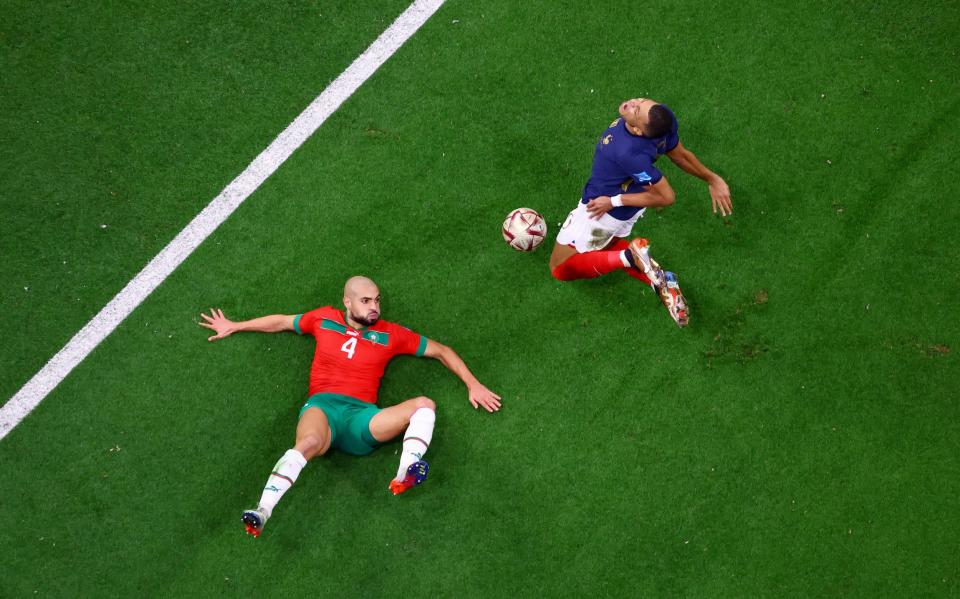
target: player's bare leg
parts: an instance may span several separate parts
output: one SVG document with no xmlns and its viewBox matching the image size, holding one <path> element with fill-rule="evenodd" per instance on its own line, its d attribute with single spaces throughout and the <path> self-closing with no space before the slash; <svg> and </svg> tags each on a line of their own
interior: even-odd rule
<svg viewBox="0 0 960 599">
<path fill-rule="evenodd" d="M 286 452 L 275 465 L 269 477 L 257 508 L 243 512 L 242 520 L 248 533 L 258 537 L 276 505 L 287 490 L 293 485 L 308 460 L 318 455 L 323 455 L 329 449 L 332 435 L 325 413 L 317 407 L 310 407 L 303 414 L 297 426 L 295 447 Z"/>
<path fill-rule="evenodd" d="M 427 397 L 421 396 L 381 410 L 371 420 L 369 426 L 371 435 L 380 442 L 386 442 L 404 433 L 401 458 L 396 477 L 390 483 L 389 488 L 396 495 L 422 483 L 428 474 L 428 463 L 422 459 L 431 441 L 435 420 L 435 403 Z"/>
</svg>

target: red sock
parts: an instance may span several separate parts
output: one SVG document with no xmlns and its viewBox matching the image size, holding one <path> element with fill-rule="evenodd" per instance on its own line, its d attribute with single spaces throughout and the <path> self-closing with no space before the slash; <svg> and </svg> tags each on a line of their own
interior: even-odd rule
<svg viewBox="0 0 960 599">
<path fill-rule="evenodd" d="M 620 256 L 622 251 L 628 249 L 629 245 L 626 241 L 621 239 L 610 250 L 588 252 L 575 254 L 553 269 L 552 273 L 555 278 L 562 281 L 566 281 L 589 278 L 594 278 L 618 270 L 625 270 L 630 276 L 650 285 L 650 280 L 642 271 L 631 267 L 624 267 Z"/>
<path fill-rule="evenodd" d="M 632 277 L 648 285 L 651 285 L 651 280 L 641 271 L 635 268 L 631 267 L 625 269 L 625 272 Z"/>
<path fill-rule="evenodd" d="M 620 255 L 620 251 L 609 250 L 607 251 L 596 251 L 574 254 L 551 271 L 556 279 L 563 281 L 597 277 L 624 268 Z"/>
</svg>

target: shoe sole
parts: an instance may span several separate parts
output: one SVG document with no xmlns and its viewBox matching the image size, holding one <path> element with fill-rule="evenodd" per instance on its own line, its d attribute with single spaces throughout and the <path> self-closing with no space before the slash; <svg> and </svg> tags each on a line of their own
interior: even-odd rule
<svg viewBox="0 0 960 599">
<path fill-rule="evenodd" d="M 257 538 L 259 537 L 262 530 L 263 523 L 259 518 L 259 516 L 251 512 L 245 512 L 242 517 L 242 522 L 244 523 L 246 532 Z"/>
</svg>

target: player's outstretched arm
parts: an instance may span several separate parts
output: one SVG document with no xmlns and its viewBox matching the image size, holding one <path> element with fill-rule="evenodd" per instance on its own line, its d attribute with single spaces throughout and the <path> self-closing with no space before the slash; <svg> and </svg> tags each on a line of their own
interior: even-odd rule
<svg viewBox="0 0 960 599">
<path fill-rule="evenodd" d="M 720 212 L 721 216 L 732 214 L 732 203 L 728 186 L 724 179 L 703 165 L 694 154 L 678 142 L 677 146 L 666 155 L 680 168 L 686 172 L 707 182 L 712 200 L 713 213 Z"/>
<path fill-rule="evenodd" d="M 426 348 L 423 355 L 440 360 L 446 367 L 463 381 L 468 389 L 468 399 L 475 409 L 481 406 L 489 412 L 498 411 L 501 405 L 501 398 L 481 384 L 471 372 L 461 358 L 450 348 L 440 343 L 428 339 Z"/>
<path fill-rule="evenodd" d="M 271 333 L 294 330 L 294 315 L 269 315 L 242 322 L 235 322 L 226 318 L 222 310 L 211 308 L 210 315 L 201 312 L 202 322 L 197 323 L 201 326 L 213 330 L 216 334 L 208 338 L 208 342 L 227 337 L 233 333 L 246 331 Z"/>
</svg>

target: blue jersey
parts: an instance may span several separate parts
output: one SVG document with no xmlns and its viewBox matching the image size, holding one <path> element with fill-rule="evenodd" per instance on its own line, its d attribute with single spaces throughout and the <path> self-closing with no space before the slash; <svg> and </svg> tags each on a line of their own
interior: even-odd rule
<svg viewBox="0 0 960 599">
<path fill-rule="evenodd" d="M 671 131 L 666 135 L 655 139 L 636 135 L 628 131 L 622 118 L 617 118 L 604 132 L 597 143 L 594 155 L 591 176 L 584 188 L 581 203 L 586 203 L 599 196 L 613 196 L 623 193 L 638 193 L 646 191 L 647 187 L 660 181 L 664 175 L 653 165 L 659 156 L 674 149 L 679 144 L 677 119 L 669 109 L 672 120 Z M 607 214 L 619 220 L 627 220 L 633 217 L 641 208 L 624 206 L 611 209 Z"/>
</svg>

